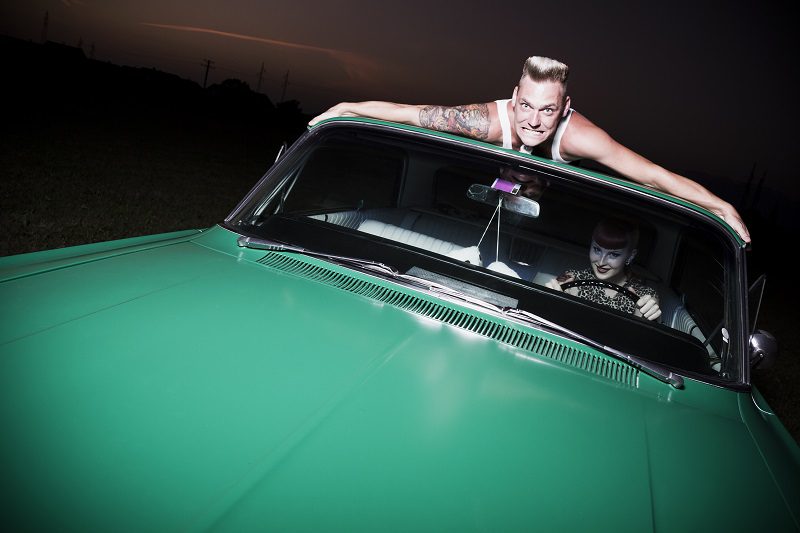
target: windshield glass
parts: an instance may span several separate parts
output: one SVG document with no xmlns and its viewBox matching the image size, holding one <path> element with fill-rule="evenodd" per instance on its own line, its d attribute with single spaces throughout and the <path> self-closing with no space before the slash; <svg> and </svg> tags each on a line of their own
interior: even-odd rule
<svg viewBox="0 0 800 533">
<path fill-rule="evenodd" d="M 736 305 L 730 272 L 734 267 L 734 249 L 716 227 L 649 196 L 547 167 L 530 158 L 408 132 L 341 126 L 314 131 L 306 142 L 283 157 L 226 223 L 238 232 L 323 253 L 381 262 L 402 273 L 436 282 L 502 306 L 523 309 L 611 347 L 703 379 L 735 381 L 741 376 Z"/>
</svg>

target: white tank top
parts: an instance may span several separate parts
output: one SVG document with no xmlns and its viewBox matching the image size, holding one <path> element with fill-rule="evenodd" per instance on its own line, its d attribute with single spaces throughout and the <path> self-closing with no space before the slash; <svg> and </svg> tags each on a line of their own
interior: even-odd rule
<svg viewBox="0 0 800 533">
<path fill-rule="evenodd" d="M 507 106 L 509 99 L 495 101 L 502 132 L 503 148 L 512 149 L 512 135 L 510 122 L 507 110 Z M 553 138 L 552 142 L 550 158 L 556 162 L 567 163 L 571 162 L 560 155 L 560 144 L 565 130 L 575 109 L 570 108 L 567 114 L 560 121 Z M 520 147 L 520 151 L 531 154 L 532 148 L 524 145 Z"/>
</svg>

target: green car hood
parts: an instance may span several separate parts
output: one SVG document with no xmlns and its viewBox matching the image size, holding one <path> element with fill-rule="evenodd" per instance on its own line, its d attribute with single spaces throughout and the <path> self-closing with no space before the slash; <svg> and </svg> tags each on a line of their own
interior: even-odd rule
<svg viewBox="0 0 800 533">
<path fill-rule="evenodd" d="M 347 530 L 682 530 L 757 529 L 767 521 L 787 529 L 797 525 L 740 412 L 751 397 L 688 380 L 685 390 L 676 390 L 641 373 L 626 381 L 556 359 L 545 349 L 523 347 L 365 294 L 258 261 L 266 252 L 237 248 L 233 234 L 218 227 L 200 236 L 59 261 L 0 283 L 0 409 L 4 522 L 33 530 Z M 478 314 L 327 263 L 294 256 L 294 260 L 340 279 L 362 280 L 472 316 Z M 515 329 L 581 355 L 588 349 L 517 324 Z"/>
</svg>

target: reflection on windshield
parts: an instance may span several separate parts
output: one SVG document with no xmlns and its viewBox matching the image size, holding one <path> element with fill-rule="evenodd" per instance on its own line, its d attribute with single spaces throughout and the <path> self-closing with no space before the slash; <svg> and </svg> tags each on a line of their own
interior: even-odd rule
<svg viewBox="0 0 800 533">
<path fill-rule="evenodd" d="M 504 166 L 500 168 L 500 178 L 507 181 L 520 185 L 519 195 L 536 200 L 540 198 L 548 185 L 548 181 L 545 177 L 530 171 L 508 166 Z"/>
<path fill-rule="evenodd" d="M 585 182 L 518 165 L 510 155 L 500 152 L 493 159 L 484 152 L 471 154 L 448 145 L 424 144 L 417 139 L 372 135 L 363 131 L 324 135 L 317 130 L 313 149 L 285 156 L 277 163 L 274 177 L 235 216 L 255 235 L 341 256 L 350 256 L 398 267 L 404 274 L 415 268 L 474 286 L 482 286 L 502 297 L 518 302 L 521 310 L 535 314 L 630 353 L 693 373 L 735 379 L 740 374 L 736 326 L 725 318 L 731 316 L 730 277 L 726 271 L 733 263 L 730 250 L 711 229 L 706 229 L 676 213 L 659 211 L 660 207 L 613 187 L 605 190 L 594 181 Z M 636 241 L 615 243 L 611 234 L 597 236 L 597 222 L 613 218 L 637 221 Z M 610 286 L 585 284 L 572 290 L 561 286 L 567 272 L 577 280 L 583 271 L 592 282 L 607 282 Z M 290 226 L 289 220 L 312 222 L 316 225 Z M 292 230 L 291 239 L 281 233 Z M 624 287 L 628 295 L 612 286 Z M 639 301 L 650 294 L 650 302 Z"/>
<path fill-rule="evenodd" d="M 749 328 L 749 332 L 755 331 L 766 281 L 766 275 L 762 274 L 751 286 L 748 293 Z"/>
</svg>

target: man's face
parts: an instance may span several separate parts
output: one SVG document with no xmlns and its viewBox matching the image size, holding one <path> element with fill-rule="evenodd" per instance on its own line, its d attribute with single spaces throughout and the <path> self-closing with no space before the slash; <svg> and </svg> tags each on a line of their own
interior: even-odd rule
<svg viewBox="0 0 800 533">
<path fill-rule="evenodd" d="M 516 133 L 525 146 L 535 146 L 540 144 L 553 136 L 558 124 L 566 109 L 564 98 L 564 87 L 561 83 L 548 81 L 540 82 L 534 81 L 525 75 L 520 81 L 514 92 L 514 120 Z"/>
<path fill-rule="evenodd" d="M 620 249 L 610 249 L 600 246 L 596 241 L 592 240 L 589 255 L 592 270 L 596 278 L 620 285 L 624 283 L 626 275 L 625 272 L 626 261 L 632 257 L 633 251 L 630 245 Z"/>
<path fill-rule="evenodd" d="M 547 184 L 543 179 L 536 175 L 507 167 L 501 167 L 500 172 L 501 178 L 514 183 L 522 185 L 518 195 L 537 200 L 540 198 Z"/>
</svg>

